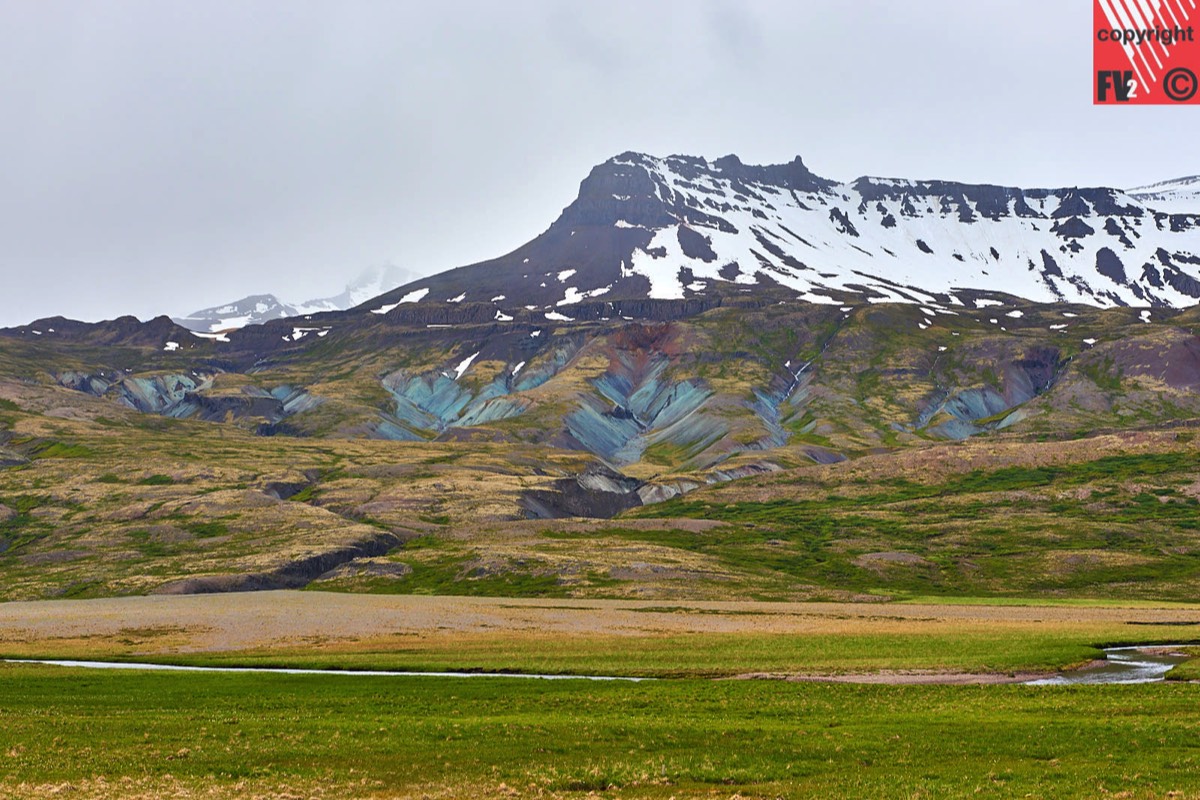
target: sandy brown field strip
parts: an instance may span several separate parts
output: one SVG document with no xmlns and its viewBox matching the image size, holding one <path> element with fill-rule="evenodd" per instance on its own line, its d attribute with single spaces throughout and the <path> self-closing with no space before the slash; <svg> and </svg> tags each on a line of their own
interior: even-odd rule
<svg viewBox="0 0 1200 800">
<path fill-rule="evenodd" d="M 646 636 L 697 633 L 762 634 L 825 634 L 948 629 L 979 626 L 1064 627 L 1123 624 L 1200 624 L 1200 608 L 945 605 L 725 602 L 672 602 L 605 600 L 550 600 L 427 596 L 363 595 L 309 592 L 277 591 L 269 592 L 182 596 L 158 596 L 6 603 L 0 605 L 0 649 L 66 639 L 144 639 L 142 652 L 194 652 L 260 649 L 357 641 L 408 635 L 439 636 L 523 634 L 577 636 Z"/>
</svg>

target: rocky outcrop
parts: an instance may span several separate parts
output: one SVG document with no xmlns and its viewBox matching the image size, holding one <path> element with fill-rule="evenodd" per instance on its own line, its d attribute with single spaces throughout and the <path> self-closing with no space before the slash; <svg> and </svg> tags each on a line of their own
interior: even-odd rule
<svg viewBox="0 0 1200 800">
<path fill-rule="evenodd" d="M 638 492 L 642 482 L 623 475 L 599 463 L 593 463 L 582 473 L 575 477 L 556 481 L 550 489 L 533 490 L 526 492 L 519 502 L 530 518 L 547 519 L 575 517 L 610 518 L 626 510 L 643 504 Z"/>
<path fill-rule="evenodd" d="M 216 375 L 200 373 L 141 376 L 125 376 L 115 372 L 84 373 L 65 370 L 55 376 L 61 386 L 99 397 L 110 397 L 133 410 L 176 418 L 195 418 L 208 421 L 223 421 L 248 417 L 265 419 L 269 426 L 287 418 L 316 408 L 323 401 L 300 388 L 285 385 L 268 390 L 248 385 L 236 392 L 210 393 Z"/>
<path fill-rule="evenodd" d="M 381 533 L 355 544 L 341 547 L 295 560 L 270 571 L 247 574 L 230 574 L 197 576 L 171 581 L 156 588 L 153 594 L 200 594 L 301 588 L 321 576 L 348 562 L 358 559 L 384 555 L 403 543 L 403 538 L 393 533 Z"/>
<path fill-rule="evenodd" d="M 0 469 L 25 465 L 29 460 L 19 453 L 4 447 L 0 447 Z"/>
<path fill-rule="evenodd" d="M 1051 347 L 1034 347 L 1028 349 L 1019 357 L 1000 365 L 1000 384 L 965 388 L 943 389 L 919 410 L 916 427 L 921 428 L 941 414 L 950 417 L 927 428 L 927 433 L 946 438 L 963 439 L 990 430 L 1006 428 L 1023 418 L 1019 407 L 1052 388 L 1067 363 L 1059 349 Z"/>
<path fill-rule="evenodd" d="M 375 559 L 359 559 L 341 565 L 320 576 L 316 581 L 336 581 L 340 579 L 380 578 L 391 580 L 400 580 L 412 574 L 414 568 L 402 562 L 386 561 Z"/>
</svg>

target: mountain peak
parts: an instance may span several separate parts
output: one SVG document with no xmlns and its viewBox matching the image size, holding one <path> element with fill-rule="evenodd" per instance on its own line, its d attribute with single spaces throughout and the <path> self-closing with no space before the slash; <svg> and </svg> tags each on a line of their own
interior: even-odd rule
<svg viewBox="0 0 1200 800">
<path fill-rule="evenodd" d="M 185 317 L 176 319 L 176 323 L 191 330 L 206 333 L 223 332 L 278 319 L 349 309 L 398 285 L 412 279 L 413 274 L 390 263 L 365 270 L 347 284 L 345 289 L 338 295 L 295 303 L 288 303 L 271 294 L 250 295 L 234 302 L 195 311 Z"/>
<path fill-rule="evenodd" d="M 1183 179 L 1129 192 L 1108 188 L 1026 189 L 952 182 L 866 177 L 844 184 L 816 175 L 799 156 L 786 164 L 752 165 L 731 154 L 713 160 L 687 155 L 657 156 L 629 151 L 592 168 L 575 199 L 545 233 L 506 256 L 415 281 L 373 301 L 380 313 L 404 303 L 479 303 L 496 305 L 497 320 L 515 303 L 561 318 L 573 304 L 588 301 L 717 298 L 783 288 L 810 302 L 843 304 L 854 299 L 916 303 L 968 304 L 974 297 L 1003 294 L 1040 302 L 1068 302 L 1104 306 L 1190 306 L 1200 300 L 1200 204 L 1194 204 L 1198 185 Z"/>
</svg>

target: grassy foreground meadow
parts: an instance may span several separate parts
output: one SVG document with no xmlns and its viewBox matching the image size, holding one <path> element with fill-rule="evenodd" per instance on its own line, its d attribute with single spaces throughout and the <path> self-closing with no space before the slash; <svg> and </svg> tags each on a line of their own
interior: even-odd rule
<svg viewBox="0 0 1200 800">
<path fill-rule="evenodd" d="M 478 678 L 473 679 L 104 672 L 9 664 L 0 667 L 0 796 L 15 798 L 67 797 L 366 798 L 593 797 L 633 798 L 918 797 L 1200 797 L 1200 715 L 1193 686 L 1174 684 L 1092 687 L 958 686 L 877 686 L 684 680 L 626 683 Z"/>
<path fill-rule="evenodd" d="M 0 798 L 146 798 L 671 798 L 1200 797 L 1200 706 L 1195 685 L 1183 682 L 1133 686 L 895 685 L 911 679 L 1003 681 L 1087 663 L 1107 644 L 1194 639 L 1200 608 L 1175 604 L 939 604 L 731 603 L 428 597 L 271 592 L 199 597 L 128 598 L 0 604 L 0 658 L 96 658 L 220 665 L 503 671 L 654 676 L 646 682 L 524 679 L 494 675 L 468 678 L 104 671 L 0 662 Z M 814 677 L 878 680 L 869 684 L 809 682 Z"/>
</svg>

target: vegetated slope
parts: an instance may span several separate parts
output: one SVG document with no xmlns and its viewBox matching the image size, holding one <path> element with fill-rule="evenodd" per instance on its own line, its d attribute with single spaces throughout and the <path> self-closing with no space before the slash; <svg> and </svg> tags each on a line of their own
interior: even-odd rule
<svg viewBox="0 0 1200 800">
<path fill-rule="evenodd" d="M 521 517 L 520 501 L 530 489 L 552 489 L 556 479 L 583 472 L 588 461 L 576 454 L 513 446 L 478 445 L 469 449 L 448 445 L 256 436 L 233 425 L 154 416 L 122 408 L 113 402 L 58 388 L 2 381 L 0 391 L 0 441 L 11 459 L 0 472 L 0 570 L 5 578 L 0 594 L 4 599 L 297 588 L 340 568 L 400 578 L 403 567 L 374 565 L 373 559 L 414 538 L 443 528 L 449 523 Z"/>
<path fill-rule="evenodd" d="M 704 536 L 675 538 L 678 547 L 757 570 L 785 584 L 789 581 L 834 590 L 898 595 L 1093 597 L 1192 600 L 1200 586 L 1200 453 L 1194 428 L 1169 431 L 1111 434 L 1065 442 L 1035 442 L 1007 437 L 882 454 L 818 469 L 812 467 L 703 490 L 689 496 L 639 510 L 636 515 L 680 523 L 684 519 L 718 522 Z M 662 534 L 617 531 L 618 535 L 650 540 Z"/>
<path fill-rule="evenodd" d="M 591 454 L 627 474 L 676 488 L 664 476 L 714 476 L 717 471 L 836 461 L 880 448 L 967 437 L 997 430 L 1056 433 L 1163 423 L 1200 416 L 1200 342 L 1194 332 L 1196 311 L 1108 309 L 1020 303 L 969 309 L 932 303 L 920 305 L 863 303 L 835 307 L 767 297 L 768 301 L 688 311 L 668 301 L 645 301 L 663 320 L 587 319 L 548 322 L 531 317 L 445 324 L 378 316 L 281 341 L 262 351 L 263 334 L 172 348 L 179 331 L 165 320 L 121 334 L 122 321 L 31 336 L 22 329 L 3 337 L 15 377 L 40 380 L 108 399 L 128 408 L 179 418 L 231 421 L 259 434 L 425 441 L 484 441 L 544 445 Z M 262 325 L 268 339 L 282 324 Z M 129 346 L 113 347 L 123 334 Z"/>
<path fill-rule="evenodd" d="M 0 338 L 0 549 L 5 598 L 311 585 L 360 591 L 655 597 L 846 597 L 882 593 L 1119 595 L 1176 598 L 1193 591 L 1194 444 L 1189 425 L 1200 416 L 1197 312 L 1012 304 L 973 310 L 941 304 L 812 305 L 768 295 L 769 300 L 695 310 L 671 301 L 647 301 L 651 319 L 485 319 L 446 327 L 397 314 L 371 315 L 259 349 L 285 322 L 188 347 L 167 347 L 181 332 L 168 321 L 12 331 Z M 712 484 L 769 472 L 786 480 L 736 481 L 645 510 L 655 518 L 600 523 L 547 521 L 570 516 L 609 517 Z M 1037 475 L 1031 485 L 1012 485 L 1005 467 L 1041 468 L 1049 457 L 1066 459 L 1084 473 Z M 1001 476 L 999 484 L 951 480 L 958 466 L 933 473 L 919 459 L 927 455 Z M 1092 445 L 1131 462 L 1092 468 Z M 946 485 L 931 493 L 906 483 L 944 475 Z M 1135 460 L 1140 453 L 1174 458 L 1161 469 Z"/>
</svg>

